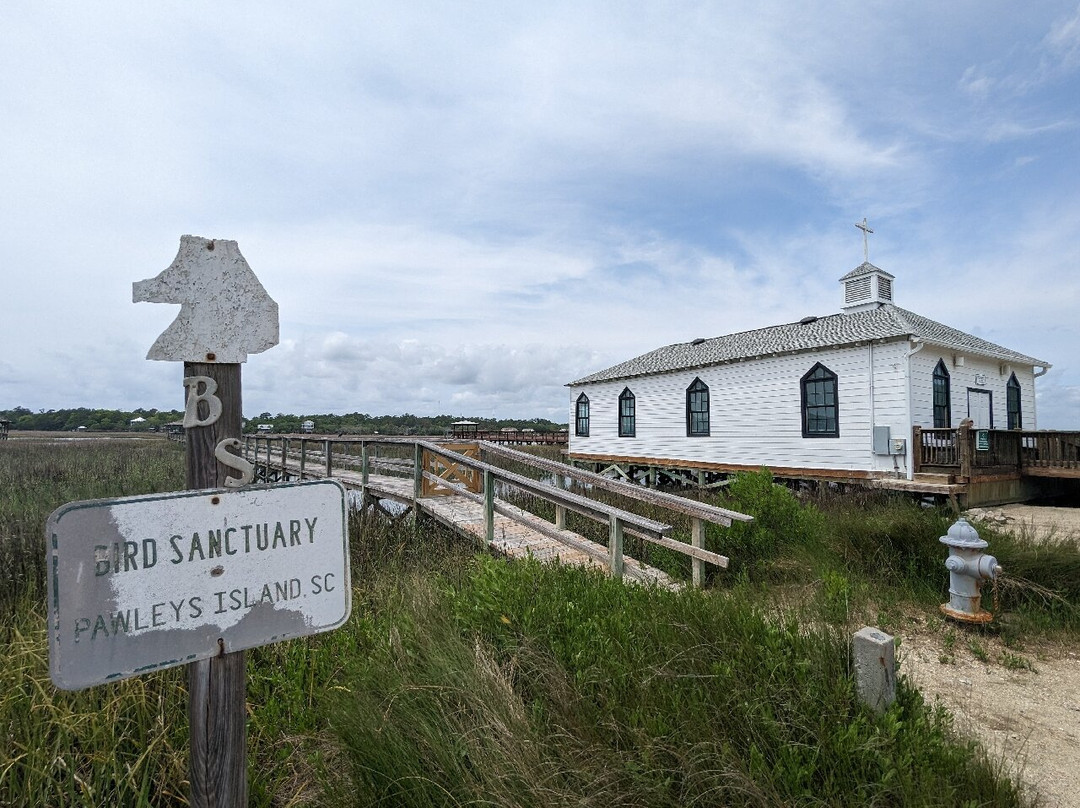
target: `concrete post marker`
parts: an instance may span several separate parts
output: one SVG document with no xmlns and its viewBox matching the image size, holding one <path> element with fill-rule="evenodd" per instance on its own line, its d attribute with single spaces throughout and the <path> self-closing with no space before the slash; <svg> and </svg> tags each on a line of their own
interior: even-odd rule
<svg viewBox="0 0 1080 808">
<path fill-rule="evenodd" d="M 863 702 L 879 713 L 883 712 L 895 701 L 896 691 L 896 667 L 894 638 L 876 628 L 864 627 L 855 633 L 853 640 L 853 655 L 858 695 Z"/>
</svg>

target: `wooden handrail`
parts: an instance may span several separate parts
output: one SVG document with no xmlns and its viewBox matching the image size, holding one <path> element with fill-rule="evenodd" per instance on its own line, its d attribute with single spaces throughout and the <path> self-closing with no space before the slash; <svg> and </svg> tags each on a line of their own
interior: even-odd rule
<svg viewBox="0 0 1080 808">
<path fill-rule="evenodd" d="M 670 533 L 672 526 L 545 484 L 524 476 L 440 447 L 436 444 L 417 441 L 418 445 L 431 452 L 465 467 L 481 472 L 488 472 L 497 480 L 602 522 L 609 522 L 613 517 L 621 520 L 625 526 L 629 526 L 647 536 L 662 537 Z M 447 480 L 425 471 L 435 483 L 447 486 Z"/>
<path fill-rule="evenodd" d="M 334 466 L 354 465 L 353 456 L 340 454 L 332 461 L 334 444 L 359 444 L 362 486 L 367 484 L 368 471 L 373 466 L 391 465 L 412 477 L 415 492 L 425 480 L 485 506 L 485 523 L 488 542 L 492 540 L 493 514 L 497 512 L 517 520 L 526 518 L 530 527 L 545 535 L 568 544 L 610 565 L 617 577 L 623 572 L 640 578 L 633 568 L 623 569 L 621 549 L 623 532 L 691 557 L 695 565 L 695 583 L 701 577 L 698 567 L 703 561 L 727 568 L 730 559 L 700 547 L 700 522 L 705 521 L 728 526 L 734 521 L 752 521 L 752 516 L 622 482 L 487 442 L 479 442 L 485 451 L 593 486 L 691 516 L 694 521 L 694 543 L 686 544 L 670 537 L 672 526 L 510 471 L 446 448 L 431 440 L 397 436 L 355 437 L 252 435 L 248 444 L 258 462 L 260 437 L 266 444 L 266 466 L 271 463 L 273 441 L 280 441 L 283 470 L 288 456 L 299 454 L 301 470 L 305 468 L 308 443 L 317 443 L 325 456 L 324 473 L 331 474 Z M 515 507 L 500 504 L 492 497 L 496 480 L 553 503 L 557 513 L 555 525 Z M 484 481 L 483 493 L 479 494 L 443 476 L 429 472 L 418 460 L 425 451 L 454 464 L 480 473 Z M 568 538 L 565 529 L 565 512 L 569 510 L 608 525 L 610 534 L 608 551 L 588 540 Z M 369 457 L 369 446 L 384 446 L 413 449 L 413 459 Z M 289 450 L 289 442 L 300 442 L 299 450 Z"/>
<path fill-rule="evenodd" d="M 710 505 L 663 492 L 647 489 L 641 486 L 562 464 L 487 442 L 481 442 L 482 450 L 519 462 L 523 462 L 549 472 L 614 493 L 627 495 L 639 500 L 713 523 L 729 527 L 733 521 L 752 521 L 753 517 L 739 512 Z"/>
<path fill-rule="evenodd" d="M 708 562 L 723 568 L 728 567 L 730 559 L 725 556 L 705 550 L 695 545 L 688 545 L 666 536 L 647 533 L 623 524 L 624 531 L 657 545 L 686 555 L 698 562 Z M 533 514 L 528 514 L 533 518 L 528 521 L 530 527 L 554 539 L 570 545 L 601 561 L 608 562 L 609 556 L 598 546 L 589 540 L 577 540 L 563 532 L 565 528 L 551 525 Z M 452 490 L 465 498 L 481 504 L 486 504 L 488 497 L 487 492 L 491 491 L 487 481 L 495 478 L 492 471 L 485 471 L 485 494 L 477 494 L 457 483 L 448 481 L 424 470 L 424 477 Z M 503 506 L 493 499 L 491 510 L 514 519 L 521 518 L 521 509 L 510 506 Z M 548 486 L 543 487 L 549 490 L 558 490 Z M 697 580 L 694 585 L 702 585 Z M 563 506 L 575 510 L 571 506 Z"/>
</svg>

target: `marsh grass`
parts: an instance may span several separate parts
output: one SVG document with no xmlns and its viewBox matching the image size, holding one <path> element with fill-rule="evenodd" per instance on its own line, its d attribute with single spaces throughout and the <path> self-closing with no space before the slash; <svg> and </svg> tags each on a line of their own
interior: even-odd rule
<svg viewBox="0 0 1080 808">
<path fill-rule="evenodd" d="M 49 441 L 6 441 L 0 445 L 0 615 L 10 615 L 14 605 L 24 597 L 45 599 L 45 523 L 50 513 L 67 502 L 183 489 L 182 448 L 177 444 L 165 441 L 117 441 L 84 439 L 64 443 Z"/>
<path fill-rule="evenodd" d="M 437 527 L 350 515 L 354 607 L 347 625 L 332 633 L 252 650 L 248 655 L 249 775 L 253 805 L 473 805 L 556 806 L 777 805 L 1022 805 L 1015 786 L 976 746 L 956 739 L 947 713 L 923 703 L 917 692 L 901 684 L 899 701 L 882 718 L 865 711 L 854 698 L 845 624 L 876 582 L 873 563 L 856 561 L 857 514 L 850 514 L 841 533 L 828 527 L 833 502 L 806 508 L 762 476 L 723 501 L 758 507 L 760 534 L 710 536 L 719 550 L 741 548 L 743 566 L 709 591 L 668 592 L 622 585 L 585 570 L 492 560 Z M 182 805 L 187 801 L 186 695 L 182 669 L 174 669 L 76 693 L 57 692 L 48 680 L 45 636 L 42 527 L 49 512 L 67 500 L 179 489 L 182 461 L 174 446 L 79 448 L 53 459 L 0 455 L 0 473 L 21 480 L 18 497 L 4 499 L 4 540 L 18 545 L 3 583 L 17 588 L 0 614 L 6 643 L 0 649 L 0 799 L 1 805 Z M 891 542 L 904 557 L 888 568 L 889 584 L 906 593 L 930 550 L 902 548 L 905 532 L 924 534 L 928 517 L 899 510 L 875 523 L 876 540 Z M 780 609 L 768 595 L 772 583 L 831 572 L 815 601 Z"/>
<path fill-rule="evenodd" d="M 480 557 L 453 581 L 408 576 L 376 597 L 382 608 L 365 619 L 365 648 L 330 699 L 347 769 L 327 792 L 343 804 L 580 806 L 815 805 L 1021 805 L 1017 789 L 976 746 L 954 739 L 948 715 L 902 683 L 898 702 L 880 719 L 860 706 L 854 692 L 845 632 L 808 626 L 794 614 L 769 612 L 741 597 L 741 593 L 668 592 L 621 585 L 592 571 Z"/>
</svg>

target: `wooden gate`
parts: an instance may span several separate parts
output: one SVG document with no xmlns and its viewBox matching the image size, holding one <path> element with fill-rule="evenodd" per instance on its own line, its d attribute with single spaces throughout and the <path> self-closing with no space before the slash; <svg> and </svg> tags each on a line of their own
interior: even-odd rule
<svg viewBox="0 0 1080 808">
<path fill-rule="evenodd" d="M 424 470 L 447 482 L 459 485 L 474 493 L 480 493 L 483 489 L 482 475 L 475 470 L 449 462 L 444 458 L 424 448 L 422 461 Z M 425 476 L 422 480 L 421 497 L 446 496 L 455 493 L 451 487 L 440 485 Z M 454 444 L 441 444 L 442 448 L 480 460 L 479 446 L 475 443 Z"/>
</svg>

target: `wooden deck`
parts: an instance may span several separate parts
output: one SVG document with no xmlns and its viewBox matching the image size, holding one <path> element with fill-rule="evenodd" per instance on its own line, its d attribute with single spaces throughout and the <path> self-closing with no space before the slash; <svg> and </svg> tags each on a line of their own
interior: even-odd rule
<svg viewBox="0 0 1080 808">
<path fill-rule="evenodd" d="M 938 429 L 913 428 L 914 470 L 950 474 L 956 482 L 965 482 L 984 477 L 1012 474 L 1035 477 L 1080 478 L 1080 431 L 977 430 L 966 424 L 958 428 Z"/>
<path fill-rule="evenodd" d="M 691 557 L 694 584 L 702 583 L 704 562 L 726 567 L 729 559 L 702 548 L 702 520 L 723 525 L 751 519 L 745 515 L 634 486 L 625 486 L 617 492 L 690 515 L 694 526 L 691 545 L 669 537 L 670 526 L 492 465 L 477 459 L 482 447 L 506 460 L 548 472 L 553 463 L 492 444 L 439 445 L 421 440 L 331 440 L 284 436 L 249 438 L 244 454 L 256 463 L 259 478 L 268 480 L 333 477 L 360 495 L 360 508 L 373 507 L 391 515 L 409 511 L 429 517 L 493 551 L 512 558 L 534 557 L 540 561 L 600 568 L 620 578 L 672 589 L 681 585 L 665 573 L 622 553 L 623 531 Z M 557 507 L 555 524 L 496 496 L 496 482 L 506 489 L 516 489 L 552 502 Z M 567 509 L 609 525 L 609 541 L 606 547 L 566 528 Z M 624 484 L 559 465 L 558 473 L 606 491 Z M 397 456 L 372 457 L 372 447 L 389 447 Z M 395 510 L 384 506 L 386 500 L 399 504 Z"/>
<path fill-rule="evenodd" d="M 1022 502 L 1043 497 L 1075 493 L 1080 479 L 1080 431 L 976 430 L 966 423 L 958 428 L 936 429 L 914 427 L 908 460 L 912 468 L 912 479 L 879 470 L 794 467 L 772 464 L 768 468 L 776 479 L 859 486 L 947 498 L 954 508 Z M 617 474 L 627 481 L 641 481 L 648 485 L 669 484 L 706 488 L 725 485 L 730 474 L 759 471 L 759 465 L 600 454 L 569 453 L 570 462 L 598 471 Z"/>
</svg>

